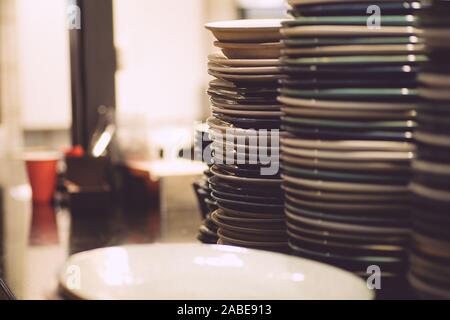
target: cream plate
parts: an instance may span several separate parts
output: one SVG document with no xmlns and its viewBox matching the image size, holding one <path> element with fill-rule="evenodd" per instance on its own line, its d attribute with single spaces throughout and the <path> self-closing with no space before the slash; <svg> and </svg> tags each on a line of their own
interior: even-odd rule
<svg viewBox="0 0 450 320">
<path fill-rule="evenodd" d="M 60 288 L 73 297 L 83 299 L 176 299 L 185 300 L 196 299 L 209 300 L 288 299 L 292 300 L 309 299 L 373 299 L 373 294 L 362 280 L 351 274 L 331 266 L 309 260 L 278 254 L 235 247 L 194 244 L 155 244 L 105 248 L 79 253 L 71 256 L 62 268 L 59 277 Z M 79 284 L 73 281 L 74 269 L 81 275 Z"/>
<path fill-rule="evenodd" d="M 230 59 L 224 56 L 222 52 L 216 52 L 208 56 L 208 61 L 225 66 L 236 67 L 265 67 L 278 66 L 282 63 L 277 59 Z"/>
<path fill-rule="evenodd" d="M 314 26 L 303 26 L 284 28 L 281 29 L 281 34 L 288 37 L 297 36 L 317 37 L 322 36 L 378 36 L 387 35 L 391 36 L 398 35 L 414 35 L 421 34 L 421 30 L 413 27 L 396 27 L 398 26 L 383 27 L 379 29 L 370 29 L 365 26 L 353 26 L 331 25 L 316 25 Z"/>
<path fill-rule="evenodd" d="M 205 24 L 205 28 L 211 31 L 218 40 L 223 41 L 237 41 L 260 42 L 275 41 L 280 39 L 279 29 L 281 28 L 281 22 L 284 20 L 278 19 L 242 19 L 240 20 L 234 20 L 214 22 Z"/>
</svg>

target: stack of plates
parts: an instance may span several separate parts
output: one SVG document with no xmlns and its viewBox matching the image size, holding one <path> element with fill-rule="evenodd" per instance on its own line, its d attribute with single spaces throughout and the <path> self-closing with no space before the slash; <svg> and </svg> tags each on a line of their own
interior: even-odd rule
<svg viewBox="0 0 450 320">
<path fill-rule="evenodd" d="M 206 24 L 207 29 L 211 30 L 217 39 L 215 45 L 223 50 L 209 56 L 208 73 L 216 78 L 211 81 L 208 92 L 210 96 L 213 116 L 207 120 L 213 140 L 214 165 L 211 169 L 213 176 L 208 180 L 212 198 L 216 201 L 219 208 L 212 215 L 212 219 L 218 226 L 219 243 L 266 250 L 287 251 L 287 238 L 283 212 L 284 208 L 279 171 L 279 151 L 280 105 L 277 101 L 278 80 L 283 78 L 279 65 L 279 58 L 281 46 L 279 30 L 281 26 L 281 20 L 238 20 Z"/>
<path fill-rule="evenodd" d="M 279 100 L 283 105 L 282 128 L 292 135 L 281 142 L 284 187 L 286 194 L 286 211 L 290 246 L 295 254 L 330 263 L 345 268 L 363 276 L 368 276 L 367 268 L 372 265 L 380 267 L 383 276 L 393 279 L 405 278 L 407 265 L 407 246 L 410 233 L 410 214 L 408 186 L 410 175 L 410 162 L 414 154 L 412 135 L 415 125 L 415 104 L 418 100 L 415 77 L 420 64 L 426 58 L 422 53 L 424 48 L 416 36 L 420 32 L 413 27 L 415 19 L 411 14 L 418 5 L 404 1 L 380 2 L 382 16 L 380 29 L 368 29 L 366 9 L 373 1 L 301 0 L 290 0 L 295 19 L 284 22 L 281 32 L 285 37 L 281 60 L 283 69 L 289 78 L 282 79 Z"/>
<path fill-rule="evenodd" d="M 418 148 L 417 158 L 413 163 L 414 178 L 411 186 L 414 196 L 413 223 L 414 221 L 413 248 L 411 254 L 411 267 L 409 277 L 411 285 L 422 298 L 443 298 L 450 299 L 450 148 L 450 63 L 448 59 L 450 55 L 450 3 L 446 1 L 432 1 L 429 6 L 425 7 L 420 17 L 420 22 L 424 29 L 424 37 L 430 59 L 419 76 L 420 87 L 419 92 L 424 99 L 418 110 L 418 128 L 415 136 Z"/>
<path fill-rule="evenodd" d="M 200 226 L 197 238 L 203 243 L 214 244 L 218 241 L 217 231 L 218 227 L 211 219 L 211 213 L 217 209 L 217 206 L 215 202 L 211 197 L 211 191 L 209 187 L 208 180 L 212 175 L 210 169 L 213 163 L 213 159 L 211 147 L 212 141 L 209 134 L 209 127 L 205 124 L 200 124 L 195 129 L 195 144 L 194 149 L 195 155 L 195 159 L 205 162 L 208 166 L 203 175 L 199 180 L 194 183 L 194 189 L 197 196 L 203 219 L 202 225 Z"/>
</svg>

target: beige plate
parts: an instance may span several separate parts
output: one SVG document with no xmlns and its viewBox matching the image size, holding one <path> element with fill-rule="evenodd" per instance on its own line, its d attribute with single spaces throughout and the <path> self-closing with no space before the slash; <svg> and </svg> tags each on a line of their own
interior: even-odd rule
<svg viewBox="0 0 450 320">
<path fill-rule="evenodd" d="M 348 55 L 357 54 L 361 55 L 366 54 L 370 55 L 375 54 L 408 54 L 419 53 L 424 52 L 425 46 L 421 44 L 417 45 L 409 44 L 407 45 L 357 45 L 335 46 L 323 46 L 311 48 L 287 48 L 281 50 L 282 55 L 303 55 L 307 56 L 330 55 Z"/>
<path fill-rule="evenodd" d="M 264 111 L 280 111 L 280 105 L 258 105 L 238 104 L 232 104 L 222 103 L 214 99 L 211 99 L 211 101 L 212 105 L 221 108 L 235 110 L 248 110 L 257 111 L 255 110 Z"/>
<path fill-rule="evenodd" d="M 370 29 L 365 26 L 353 26 L 331 25 L 324 26 L 320 25 L 318 26 L 302 26 L 286 28 L 281 28 L 281 35 L 289 37 L 304 36 L 308 37 L 331 36 L 392 36 L 397 35 L 401 36 L 408 35 L 414 35 L 421 34 L 421 30 L 413 27 L 383 27 L 379 29 Z"/>
<path fill-rule="evenodd" d="M 279 67 L 234 67 L 224 66 L 219 64 L 213 63 L 208 63 L 208 68 L 211 70 L 224 73 L 240 75 L 240 74 L 253 75 L 258 75 L 277 74 L 281 73 L 281 71 Z"/>
<path fill-rule="evenodd" d="M 225 66 L 236 67 L 263 67 L 278 66 L 282 63 L 277 59 L 230 59 L 225 56 L 222 52 L 216 52 L 208 56 L 208 61 Z"/>
<path fill-rule="evenodd" d="M 212 111 L 215 112 L 228 115 L 236 116 L 249 117 L 274 118 L 281 117 L 282 113 L 283 112 L 271 111 L 260 111 L 238 110 L 232 110 L 221 108 L 216 107 L 212 107 Z"/>
<path fill-rule="evenodd" d="M 280 39 L 279 29 L 281 28 L 281 22 L 284 20 L 278 19 L 244 19 L 240 20 L 234 20 L 214 22 L 205 24 L 205 28 L 211 31 L 219 41 L 253 42 L 263 42 L 276 41 Z"/>
<path fill-rule="evenodd" d="M 278 59 L 281 54 L 280 50 L 284 47 L 282 43 L 278 42 L 266 43 L 226 43 L 217 41 L 213 43 L 217 47 L 221 48 L 223 53 L 227 58 L 232 59 Z"/>
<path fill-rule="evenodd" d="M 410 111 L 415 109 L 417 107 L 413 104 L 409 103 L 386 103 L 368 102 L 346 101 L 317 100 L 313 99 L 304 99 L 294 98 L 283 96 L 279 96 L 278 101 L 283 104 L 290 106 L 298 107 L 313 108 L 313 109 L 320 108 L 324 109 L 345 110 L 372 110 L 377 111 L 381 110 L 388 111 Z"/>
<path fill-rule="evenodd" d="M 418 77 L 418 81 L 432 86 L 443 87 L 450 87 L 450 76 L 448 75 L 437 74 L 423 72 L 423 73 L 419 74 Z"/>
<path fill-rule="evenodd" d="M 266 75 L 244 75 L 230 74 L 214 71 L 210 69 L 209 68 L 208 73 L 212 76 L 213 76 L 217 78 L 231 81 L 252 82 L 275 82 L 280 79 L 281 79 L 286 76 L 280 74 Z"/>
</svg>

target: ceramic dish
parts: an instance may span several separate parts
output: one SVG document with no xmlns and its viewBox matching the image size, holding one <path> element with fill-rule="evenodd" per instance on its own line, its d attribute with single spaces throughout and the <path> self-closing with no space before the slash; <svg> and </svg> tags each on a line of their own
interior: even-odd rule
<svg viewBox="0 0 450 320">
<path fill-rule="evenodd" d="M 283 180 L 297 186 L 305 187 L 311 189 L 339 192 L 367 193 L 376 193 L 380 194 L 387 193 L 407 193 L 408 187 L 404 186 L 382 185 L 359 183 L 330 182 L 329 181 L 313 180 L 298 178 L 283 174 L 282 177 Z"/>
<path fill-rule="evenodd" d="M 279 66 L 280 64 L 279 59 L 230 59 L 225 56 L 222 52 L 216 52 L 208 56 L 208 60 L 219 65 L 233 67 L 270 67 Z"/>
<path fill-rule="evenodd" d="M 350 140 L 311 140 L 291 138 L 281 138 L 281 143 L 286 146 L 302 148 L 326 150 L 358 151 L 400 151 L 407 152 L 416 150 L 414 144 L 403 142 L 379 141 Z"/>
<path fill-rule="evenodd" d="M 281 152 L 292 155 L 309 158 L 330 160 L 347 161 L 408 161 L 412 160 L 413 156 L 413 152 L 392 152 L 370 151 L 349 151 L 345 152 L 339 151 L 325 151 L 314 149 L 306 149 L 294 148 L 283 146 L 281 148 Z"/>
<path fill-rule="evenodd" d="M 314 25 L 316 26 L 305 26 L 286 28 L 282 28 L 280 32 L 283 36 L 290 37 L 311 37 L 348 36 L 352 37 L 359 36 L 363 37 L 372 36 L 399 36 L 420 35 L 422 30 L 411 27 L 385 27 L 378 29 L 370 29 L 365 26 L 350 26 L 334 25 L 320 26 Z"/>
<path fill-rule="evenodd" d="M 242 20 L 236 20 L 224 21 L 208 23 L 205 25 L 206 29 L 210 30 L 219 41 L 228 41 L 251 42 L 264 42 L 275 41 L 280 38 L 279 31 L 281 24 L 281 20 L 277 19 L 244 19 Z"/>
<path fill-rule="evenodd" d="M 277 80 L 282 78 L 285 76 L 278 74 L 266 74 L 262 75 L 246 74 L 231 74 L 220 72 L 214 71 L 210 69 L 209 68 L 208 73 L 211 75 L 220 79 L 237 82 L 265 82 L 263 83 L 272 82 L 277 82 Z"/>
<path fill-rule="evenodd" d="M 213 45 L 222 49 L 222 53 L 229 59 L 277 59 L 280 55 L 280 51 L 283 46 L 280 42 L 264 43 L 238 43 L 222 42 L 216 41 Z"/>
<path fill-rule="evenodd" d="M 348 56 L 368 54 L 369 55 L 378 55 L 389 54 L 398 55 L 410 53 L 411 54 L 423 53 L 425 49 L 424 45 L 420 44 L 416 45 L 406 44 L 408 45 L 368 45 L 324 46 L 309 48 L 288 48 L 280 50 L 282 55 L 293 56 L 327 56 L 350 55 Z"/>
<path fill-rule="evenodd" d="M 325 38 L 327 37 L 313 38 L 301 38 L 283 39 L 282 42 L 285 46 L 290 47 L 305 47 L 328 46 L 334 46 L 371 45 L 401 45 L 418 44 L 423 42 L 422 39 L 415 36 L 409 36 L 401 37 L 389 36 L 387 37 L 333 37 Z"/>
<path fill-rule="evenodd" d="M 322 25 L 342 25 L 349 26 L 353 25 L 358 26 L 367 26 L 368 21 L 367 16 L 318 16 L 314 17 L 304 16 L 299 16 L 292 20 L 287 20 L 282 22 L 283 27 L 290 27 L 310 25 L 315 25 L 313 26 Z M 414 25 L 417 20 L 415 16 L 411 15 L 387 15 L 383 14 L 380 18 L 380 23 L 383 27 L 390 26 L 410 26 Z"/>
<path fill-rule="evenodd" d="M 278 254 L 231 247 L 190 244 L 159 244 L 157 245 L 140 245 L 99 249 L 76 254 L 70 257 L 62 267 L 58 277 L 60 287 L 65 294 L 73 298 L 89 300 L 132 299 L 179 299 L 240 300 L 255 299 L 373 299 L 373 294 L 362 280 L 351 274 L 317 262 Z M 74 265 L 78 266 L 82 275 L 80 289 L 74 289 L 70 284 L 72 273 L 66 272 Z M 113 283 L 99 273 L 98 268 L 111 271 L 114 279 Z M 302 275 L 301 281 L 296 281 L 298 273 Z M 128 261 L 127 264 L 117 264 L 117 261 Z M 158 256 L 158 263 L 154 263 L 154 256 Z M 222 277 L 216 277 L 218 269 Z M 185 266 L 180 270 L 179 265 Z M 217 286 L 210 286 L 213 282 Z"/>
<path fill-rule="evenodd" d="M 407 64 L 425 62 L 427 58 L 423 55 L 404 55 L 365 55 L 343 56 L 321 57 L 303 57 L 299 58 L 281 57 L 281 63 L 287 65 L 296 65 L 300 66 L 304 65 L 308 66 L 315 65 L 349 65 L 353 66 L 362 65 L 378 64 L 382 65 L 393 64 Z"/>
<path fill-rule="evenodd" d="M 309 190 L 304 188 L 300 189 L 290 185 L 291 184 L 284 184 L 282 187 L 287 194 L 296 195 L 306 199 L 312 199 L 312 200 L 328 202 L 328 201 L 341 202 L 352 202 L 354 203 L 363 202 L 367 204 L 372 203 L 405 203 L 409 200 L 408 193 L 405 193 L 403 196 L 387 194 L 360 194 L 340 192 L 333 192 L 323 191 Z"/>
<path fill-rule="evenodd" d="M 340 119 L 355 119 L 378 120 L 396 120 L 413 119 L 415 115 L 415 111 L 411 111 L 402 113 L 395 113 L 375 111 L 358 111 L 336 110 L 325 110 L 327 109 L 319 110 L 312 110 L 308 108 L 288 107 L 284 107 L 280 110 L 286 115 L 291 116 L 303 116 L 311 118 L 326 118 L 331 119 L 335 118 Z"/>
<path fill-rule="evenodd" d="M 216 176 L 222 179 L 233 182 L 242 182 L 246 184 L 270 185 L 280 185 L 282 181 L 281 179 L 277 179 L 257 178 L 249 178 L 241 177 L 225 174 L 217 169 L 213 166 L 210 171 Z"/>
<path fill-rule="evenodd" d="M 273 118 L 275 119 L 280 117 L 283 113 L 278 111 L 262 111 L 256 110 L 258 111 L 248 110 L 232 110 L 224 108 L 214 107 L 212 107 L 212 111 L 215 113 L 219 113 L 231 116 L 242 117 L 269 118 Z"/>
<path fill-rule="evenodd" d="M 253 74 L 256 75 L 277 74 L 280 73 L 280 69 L 277 67 L 233 67 L 225 66 L 213 63 L 208 63 L 208 68 L 213 71 L 238 75 L 238 74 L 251 75 Z"/>
<path fill-rule="evenodd" d="M 291 97 L 283 96 L 278 97 L 278 101 L 283 104 L 296 107 L 312 108 L 313 110 L 318 109 L 342 110 L 369 111 L 369 110 L 378 111 L 410 111 L 415 108 L 415 104 L 407 103 L 400 103 L 372 102 L 344 101 L 319 100 L 313 99 L 303 99 Z"/>
</svg>

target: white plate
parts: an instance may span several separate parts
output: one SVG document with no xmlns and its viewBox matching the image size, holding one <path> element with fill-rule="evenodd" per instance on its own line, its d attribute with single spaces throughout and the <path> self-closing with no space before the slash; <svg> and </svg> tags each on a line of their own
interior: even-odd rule
<svg viewBox="0 0 450 320">
<path fill-rule="evenodd" d="M 417 130 L 414 134 L 414 138 L 418 141 L 435 146 L 450 147 L 450 135 L 446 135 L 423 132 Z"/>
<path fill-rule="evenodd" d="M 290 138 L 281 138 L 281 143 L 287 146 L 303 148 L 334 150 L 353 151 L 414 151 L 415 149 L 414 145 L 410 143 L 402 142 L 380 141 L 349 140 L 334 141 L 330 140 L 313 140 Z"/>
<path fill-rule="evenodd" d="M 235 247 L 194 244 L 155 244 L 105 248 L 79 253 L 71 256 L 61 269 L 59 280 L 62 289 L 71 296 L 85 300 L 130 299 L 143 300 L 148 299 L 161 300 L 166 299 L 193 300 L 272 300 L 287 299 L 291 300 L 322 299 L 373 299 L 374 294 L 367 287 L 364 281 L 350 273 L 315 261 L 279 254 Z M 75 269 L 80 276 L 79 283 L 73 280 Z"/>
<path fill-rule="evenodd" d="M 279 42 L 255 43 L 241 43 L 221 42 L 217 41 L 213 43 L 217 47 L 222 49 L 222 52 L 227 58 L 232 59 L 278 59 L 281 54 L 280 50 L 285 46 Z"/>
<path fill-rule="evenodd" d="M 334 55 L 342 55 L 365 54 L 410 54 L 423 52 L 425 50 L 425 46 L 421 44 L 416 45 L 410 44 L 405 45 L 357 45 L 335 46 L 323 46 L 311 48 L 287 48 L 281 50 L 282 55 L 321 55 L 325 54 Z"/>
<path fill-rule="evenodd" d="M 230 59 L 225 56 L 222 52 L 216 52 L 208 56 L 208 60 L 214 63 L 219 64 L 224 66 L 237 67 L 265 67 L 278 66 L 282 63 L 277 59 Z"/>
<path fill-rule="evenodd" d="M 354 26 L 332 25 L 317 25 L 313 26 L 301 26 L 285 28 L 280 29 L 281 34 L 286 37 L 301 36 L 319 37 L 320 36 L 395 36 L 393 35 L 405 36 L 421 34 L 421 30 L 413 27 L 388 27 L 384 26 L 379 29 L 370 29 L 365 26 Z"/>
<path fill-rule="evenodd" d="M 338 160 L 345 161 L 345 160 L 354 161 L 409 161 L 413 159 L 414 155 L 412 152 L 397 152 L 367 151 L 349 151 L 345 152 L 339 151 L 324 151 L 316 149 L 308 149 L 294 148 L 282 146 L 281 151 L 288 154 L 302 157 L 322 159 L 331 160 Z"/>
<path fill-rule="evenodd" d="M 205 24 L 205 28 L 211 31 L 218 40 L 225 41 L 247 41 L 251 42 L 274 41 L 280 39 L 279 29 L 281 28 L 281 22 L 284 20 L 278 19 L 242 19 L 240 20 L 234 20 L 214 22 Z"/>
<path fill-rule="evenodd" d="M 303 178 L 292 177 L 288 175 L 282 175 L 282 180 L 291 183 L 298 186 L 302 186 L 311 189 L 330 191 L 341 192 L 368 193 L 405 193 L 408 191 L 408 187 L 404 186 L 373 184 L 357 183 L 332 182 L 319 180 L 301 179 Z"/>
<path fill-rule="evenodd" d="M 279 67 L 267 66 L 269 67 L 234 67 L 226 66 L 214 63 L 208 63 L 208 67 L 210 70 L 223 73 L 234 74 L 239 75 L 237 74 L 250 75 L 260 75 L 277 74 L 281 73 L 281 71 Z"/>
<path fill-rule="evenodd" d="M 318 108 L 336 110 L 362 110 L 366 111 L 370 110 L 377 111 L 383 110 L 384 111 L 408 111 L 415 110 L 416 106 L 411 103 L 388 103 L 366 102 L 344 101 L 319 100 L 311 99 L 304 99 L 294 98 L 283 96 L 279 96 L 278 101 L 283 104 L 296 107 L 314 108 Z"/>
</svg>

